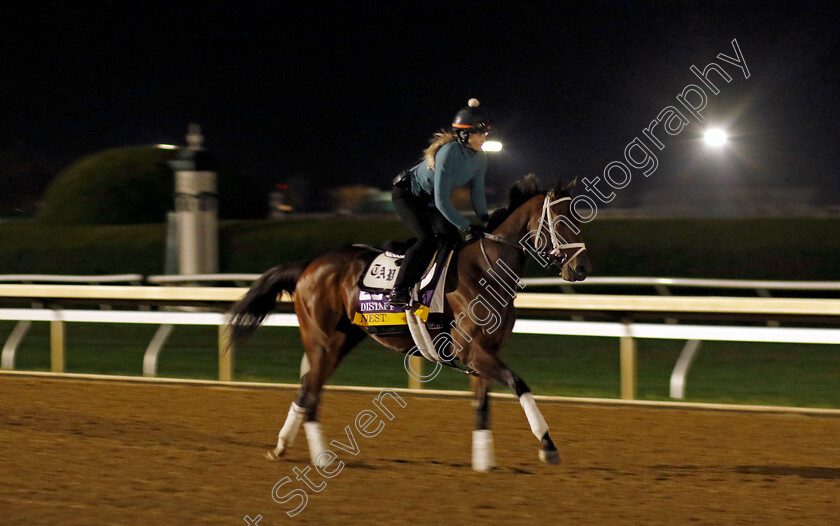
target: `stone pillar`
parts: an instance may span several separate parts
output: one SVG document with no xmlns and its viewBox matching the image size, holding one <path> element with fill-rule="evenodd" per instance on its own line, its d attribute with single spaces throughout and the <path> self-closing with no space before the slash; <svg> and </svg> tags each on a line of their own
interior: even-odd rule
<svg viewBox="0 0 840 526">
<path fill-rule="evenodd" d="M 183 275 L 211 273 L 218 273 L 218 205 L 216 172 L 209 169 L 207 157 L 201 146 L 202 138 L 199 126 L 191 123 L 187 137 L 188 146 L 180 151 L 170 164 L 175 174 L 175 207 L 177 219 L 178 263 L 178 273 Z"/>
</svg>

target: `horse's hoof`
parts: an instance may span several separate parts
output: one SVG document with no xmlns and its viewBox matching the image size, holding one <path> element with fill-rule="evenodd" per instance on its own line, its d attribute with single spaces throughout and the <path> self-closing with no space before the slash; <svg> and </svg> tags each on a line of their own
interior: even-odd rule
<svg viewBox="0 0 840 526">
<path fill-rule="evenodd" d="M 550 464 L 560 464 L 560 457 L 558 451 L 555 449 L 551 450 L 547 450 L 541 449 L 539 452 L 539 459 L 543 462 Z"/>
<path fill-rule="evenodd" d="M 284 455 L 285 451 L 285 447 L 277 447 L 265 453 L 265 458 L 270 461 L 277 461 L 280 457 Z"/>
</svg>

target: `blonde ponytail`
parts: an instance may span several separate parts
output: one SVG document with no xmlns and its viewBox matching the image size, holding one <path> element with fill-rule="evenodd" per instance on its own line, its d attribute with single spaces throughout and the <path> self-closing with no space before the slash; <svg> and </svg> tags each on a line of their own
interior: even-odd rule
<svg viewBox="0 0 840 526">
<path fill-rule="evenodd" d="M 424 150 L 424 159 L 427 167 L 431 170 L 435 170 L 435 156 L 438 150 L 444 145 L 456 139 L 456 135 L 450 131 L 444 130 L 443 129 L 435 133 L 430 142 L 430 146 Z"/>
</svg>

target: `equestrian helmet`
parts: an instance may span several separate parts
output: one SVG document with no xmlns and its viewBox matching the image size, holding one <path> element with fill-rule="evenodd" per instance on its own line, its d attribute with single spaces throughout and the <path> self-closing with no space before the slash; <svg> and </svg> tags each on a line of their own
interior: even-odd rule
<svg viewBox="0 0 840 526">
<path fill-rule="evenodd" d="M 468 105 L 457 112 L 452 123 L 452 131 L 456 133 L 462 140 L 467 140 L 469 133 L 488 133 L 493 131 L 490 121 L 479 107 L 479 101 L 474 98 L 468 99 Z"/>
</svg>

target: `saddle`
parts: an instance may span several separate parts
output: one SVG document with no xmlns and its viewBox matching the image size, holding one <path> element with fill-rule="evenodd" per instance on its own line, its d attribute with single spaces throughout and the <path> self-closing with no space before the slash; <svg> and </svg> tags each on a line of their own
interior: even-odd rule
<svg viewBox="0 0 840 526">
<path fill-rule="evenodd" d="M 387 296 L 392 289 L 404 256 L 405 246 L 396 246 L 392 244 L 389 248 L 401 250 L 402 254 L 386 250 L 377 250 L 376 256 L 370 261 L 358 282 L 359 292 L 357 308 L 352 321 L 354 325 L 365 326 L 369 334 L 382 335 L 409 334 L 409 328 L 405 308 L 390 305 L 387 301 Z M 422 278 L 412 291 L 412 310 L 426 325 L 427 329 L 440 329 L 444 327 L 443 319 L 444 293 L 447 272 L 455 251 L 451 250 L 445 251 L 438 250 Z"/>
</svg>

